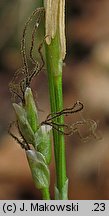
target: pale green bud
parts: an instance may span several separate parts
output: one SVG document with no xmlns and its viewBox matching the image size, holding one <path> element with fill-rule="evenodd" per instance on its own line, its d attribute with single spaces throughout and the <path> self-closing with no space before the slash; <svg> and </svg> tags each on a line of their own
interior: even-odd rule
<svg viewBox="0 0 109 216">
<path fill-rule="evenodd" d="M 27 119 L 27 115 L 24 108 L 23 109 L 22 105 L 19 105 L 15 103 L 13 103 L 13 105 L 17 118 L 19 129 L 23 137 L 26 141 L 26 142 L 34 145 L 35 147 L 36 143 L 36 138 L 34 133 Z"/>
<path fill-rule="evenodd" d="M 41 153 L 39 152 L 34 151 L 36 150 L 30 150 L 26 151 L 27 158 L 28 160 L 32 175 L 35 185 L 38 189 L 48 188 L 49 187 L 50 179 L 50 175 L 49 170 L 46 164 L 45 159 Z"/>
<path fill-rule="evenodd" d="M 49 164 L 51 160 L 51 156 L 52 152 L 51 154 L 52 149 L 51 142 L 51 131 L 52 127 L 48 125 L 42 125 L 38 132 L 37 131 L 38 135 L 38 139 L 37 137 L 38 142 L 38 146 L 37 147 L 38 151 L 42 153 L 44 156 L 47 164 Z"/>
<path fill-rule="evenodd" d="M 28 88 L 27 86 L 25 93 L 25 97 L 24 95 L 25 99 L 25 105 L 24 107 L 26 111 L 28 121 L 34 133 L 36 132 L 39 124 L 38 121 L 38 116 L 36 107 L 35 103 L 31 89 L 32 88 Z"/>
</svg>

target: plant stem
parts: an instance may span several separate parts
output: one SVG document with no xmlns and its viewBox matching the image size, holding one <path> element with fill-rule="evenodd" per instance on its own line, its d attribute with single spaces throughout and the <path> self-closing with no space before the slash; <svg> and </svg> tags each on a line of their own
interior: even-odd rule
<svg viewBox="0 0 109 216">
<path fill-rule="evenodd" d="M 53 38 L 51 44 L 45 46 L 46 60 L 48 76 L 49 90 L 50 97 L 51 111 L 53 113 L 60 111 L 63 109 L 63 105 L 62 86 L 62 60 L 60 57 L 60 47 L 58 34 L 57 33 L 54 39 Z M 60 194 L 62 193 L 62 189 L 64 186 L 67 178 L 66 175 L 66 165 L 65 152 L 64 135 L 60 133 L 55 130 L 53 130 L 54 146 L 55 159 L 56 169 L 56 183 L 57 189 L 58 189 Z M 64 123 L 64 119 L 63 116 L 61 116 L 54 120 L 53 120 L 55 123 L 62 124 Z M 63 199 L 63 197 L 60 198 Z"/>
<path fill-rule="evenodd" d="M 50 200 L 50 196 L 49 189 L 48 188 L 44 188 L 42 191 L 43 200 Z"/>
</svg>

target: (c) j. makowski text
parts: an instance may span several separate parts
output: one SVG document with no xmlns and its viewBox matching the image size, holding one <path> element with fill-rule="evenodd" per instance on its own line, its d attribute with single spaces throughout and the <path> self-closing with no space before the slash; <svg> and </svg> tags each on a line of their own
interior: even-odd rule
<svg viewBox="0 0 109 216">
<path fill-rule="evenodd" d="M 75 203 L 67 204 L 51 204 L 43 203 L 45 204 L 34 203 L 30 203 L 30 210 L 31 212 L 35 212 L 36 210 L 36 212 L 43 211 L 75 211 L 73 212 L 78 211 L 78 203 L 74 204 Z M 22 203 L 22 207 L 20 207 L 20 211 L 25 211 L 25 203 Z"/>
</svg>

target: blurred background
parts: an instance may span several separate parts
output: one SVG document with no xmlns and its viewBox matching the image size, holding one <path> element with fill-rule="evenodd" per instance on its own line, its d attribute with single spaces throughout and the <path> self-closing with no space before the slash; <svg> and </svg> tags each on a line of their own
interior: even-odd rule
<svg viewBox="0 0 109 216">
<path fill-rule="evenodd" d="M 65 136 L 66 146 L 67 168 L 67 174 L 69 178 L 69 199 L 109 199 L 109 29 L 108 25 L 109 21 L 109 0 L 66 0 L 66 25 L 67 47 L 67 53 L 63 70 L 63 81 L 64 107 L 70 107 L 78 100 L 84 104 L 84 108 L 82 112 L 82 117 L 96 121 L 98 126 L 96 131 L 97 139 L 93 136 L 89 137 L 85 142 L 79 137 L 77 133 L 69 137 Z M 15 117 L 11 101 L 11 95 L 9 89 L 9 83 L 11 80 L 15 71 L 21 66 L 20 43 L 23 28 L 27 19 L 35 8 L 40 6 L 40 0 L 1 0 L 0 3 L 0 199 L 41 199 L 41 193 L 35 189 L 25 155 L 24 151 L 20 147 L 8 134 L 9 123 L 15 119 Z M 46 70 L 44 69 L 37 78 L 33 80 L 32 85 L 36 102 L 38 106 L 43 112 L 39 110 L 40 121 L 44 120 L 46 116 L 50 111 Z M 52 200 L 54 196 L 54 183 L 55 175 L 54 162 L 53 160 L 50 166 L 51 174 L 51 188 Z M 67 123 L 76 122 L 74 121 L 80 120 L 80 116 L 78 113 L 66 118 Z M 84 137 L 89 133 L 88 128 L 83 128 L 81 132 Z M 29 32 L 31 32 L 31 24 L 28 28 L 27 43 L 30 42 Z M 40 33 L 38 33 L 37 40 L 40 45 Z M 12 129 L 14 133 L 17 134 L 16 129 Z M 36 58 L 39 58 L 37 53 L 35 50 Z"/>
</svg>

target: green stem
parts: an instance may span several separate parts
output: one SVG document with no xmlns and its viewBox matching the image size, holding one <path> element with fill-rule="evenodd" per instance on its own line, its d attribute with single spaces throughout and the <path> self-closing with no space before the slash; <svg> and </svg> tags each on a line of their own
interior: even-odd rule
<svg viewBox="0 0 109 216">
<path fill-rule="evenodd" d="M 43 200 L 50 200 L 50 196 L 49 189 L 48 188 L 44 188 L 42 191 Z"/>
<path fill-rule="evenodd" d="M 45 49 L 46 57 L 47 70 L 48 74 L 49 92 L 50 96 L 51 112 L 54 113 L 62 110 L 63 109 L 63 105 L 62 86 L 62 61 L 60 57 L 60 46 L 58 33 L 52 41 L 50 45 L 46 45 Z M 66 165 L 65 152 L 64 135 L 60 133 L 55 130 L 53 130 L 54 146 L 55 159 L 56 169 L 56 178 L 57 188 L 60 194 L 62 194 L 62 190 L 65 184 L 67 178 L 66 175 Z M 54 120 L 52 120 L 59 124 L 63 124 L 64 122 L 63 116 L 61 116 Z M 63 199 L 63 197 L 60 198 Z"/>
</svg>

